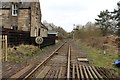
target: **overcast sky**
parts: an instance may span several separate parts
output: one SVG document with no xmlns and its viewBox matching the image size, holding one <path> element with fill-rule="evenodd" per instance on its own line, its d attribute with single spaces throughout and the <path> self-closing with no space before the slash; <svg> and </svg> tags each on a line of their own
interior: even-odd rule
<svg viewBox="0 0 120 80">
<path fill-rule="evenodd" d="M 97 16 L 100 12 L 101 11 L 108 9 L 109 11 L 113 11 L 113 9 L 117 7 L 117 2 L 120 0 L 40 0 L 41 7 L 42 13 L 42 21 L 46 20 L 49 23 L 53 23 L 57 26 L 63 27 L 63 29 L 64 29 L 68 32 L 72 31 L 73 27 L 73 24 L 78 24 L 85 25 L 88 21 L 95 22 L 95 18 L 99 18 Z"/>
</svg>

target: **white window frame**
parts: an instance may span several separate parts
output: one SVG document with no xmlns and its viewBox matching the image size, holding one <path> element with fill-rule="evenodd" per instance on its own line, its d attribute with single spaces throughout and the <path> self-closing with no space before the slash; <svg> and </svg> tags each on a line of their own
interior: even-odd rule
<svg viewBox="0 0 120 80">
<path fill-rule="evenodd" d="M 12 4 L 12 16 L 18 16 L 18 8 L 17 4 Z"/>
</svg>

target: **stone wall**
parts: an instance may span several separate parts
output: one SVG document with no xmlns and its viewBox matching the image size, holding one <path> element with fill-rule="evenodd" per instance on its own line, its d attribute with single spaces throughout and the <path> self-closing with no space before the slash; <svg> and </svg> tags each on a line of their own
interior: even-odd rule
<svg viewBox="0 0 120 80">
<path fill-rule="evenodd" d="M 2 26 L 6 28 L 10 28 L 11 26 L 10 13 L 12 12 L 8 9 L 4 10 L 0 10 L 0 18 L 2 21 L 2 23 L 0 23 L 0 26 Z"/>
<path fill-rule="evenodd" d="M 47 32 L 48 34 L 47 29 L 41 28 L 40 32 L 40 36 L 43 37 L 47 37 Z"/>
<path fill-rule="evenodd" d="M 19 10 L 18 23 L 18 29 L 21 30 L 26 31 L 30 31 L 30 9 L 21 9 Z"/>
<path fill-rule="evenodd" d="M 38 36 L 39 29 L 42 27 L 40 27 L 41 23 L 41 13 L 40 6 L 39 2 L 33 2 L 31 5 L 31 37 L 35 37 Z"/>
<path fill-rule="evenodd" d="M 0 26 L 3 26 L 5 28 L 9 28 L 9 29 L 13 26 L 18 26 L 18 30 L 29 31 L 30 29 L 30 10 L 28 9 L 20 9 L 19 12 L 18 16 L 12 16 L 11 14 L 11 10 L 9 9 L 3 10 L 5 9 L 1 10 L 0 11 L 1 15 L 0 13 L 0 19 L 2 20 L 2 24 L 1 22 Z"/>
<path fill-rule="evenodd" d="M 13 26 L 17 26 L 18 28 L 18 30 L 29 31 L 30 31 L 30 35 L 31 37 L 35 37 L 39 35 L 37 34 L 41 34 L 37 32 L 41 32 L 38 30 L 42 27 L 40 26 L 41 24 L 41 14 L 40 3 L 38 2 L 31 2 L 30 6 L 28 7 L 30 8 L 20 8 L 18 11 L 18 16 L 12 16 L 12 12 L 11 14 L 12 10 L 11 12 L 11 7 L 8 9 L 4 9 L 0 10 L 0 19 L 2 19 L 2 24 L 0 24 L 0 26 L 3 26 L 5 28 L 9 28 L 9 29 Z"/>
</svg>

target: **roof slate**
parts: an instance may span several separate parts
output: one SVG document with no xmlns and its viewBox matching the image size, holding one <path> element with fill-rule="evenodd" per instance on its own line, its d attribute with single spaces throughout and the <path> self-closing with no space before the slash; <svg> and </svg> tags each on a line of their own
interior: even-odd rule
<svg viewBox="0 0 120 80">
<path fill-rule="evenodd" d="M 58 32 L 51 30 L 47 32 L 49 33 L 47 34 L 58 34 Z"/>
<path fill-rule="evenodd" d="M 8 2 L 2 2 L 2 3 L 1 7 L 4 8 L 10 8 L 10 3 Z"/>
<path fill-rule="evenodd" d="M 31 4 L 31 2 L 22 2 L 21 4 L 20 2 L 19 8 L 30 8 Z M 0 6 L 0 8 L 4 8 L 3 9 L 7 8 L 11 8 L 11 3 L 9 2 L 2 2 L 2 6 Z"/>
<path fill-rule="evenodd" d="M 41 27 L 48 30 L 48 28 L 43 24 L 41 24 Z"/>
</svg>

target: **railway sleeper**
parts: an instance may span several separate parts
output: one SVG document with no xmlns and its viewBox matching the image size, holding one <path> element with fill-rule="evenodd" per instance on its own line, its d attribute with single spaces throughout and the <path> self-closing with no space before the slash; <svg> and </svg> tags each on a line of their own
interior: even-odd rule
<svg viewBox="0 0 120 80">
<path fill-rule="evenodd" d="M 74 79 L 87 80 L 110 80 L 119 79 L 115 76 L 116 75 L 112 73 L 108 70 L 107 69 L 98 67 L 85 65 L 75 64 L 70 65 L 73 66 L 69 69 L 71 70 L 70 73 L 70 75 L 71 73 L 70 78 Z"/>
</svg>

